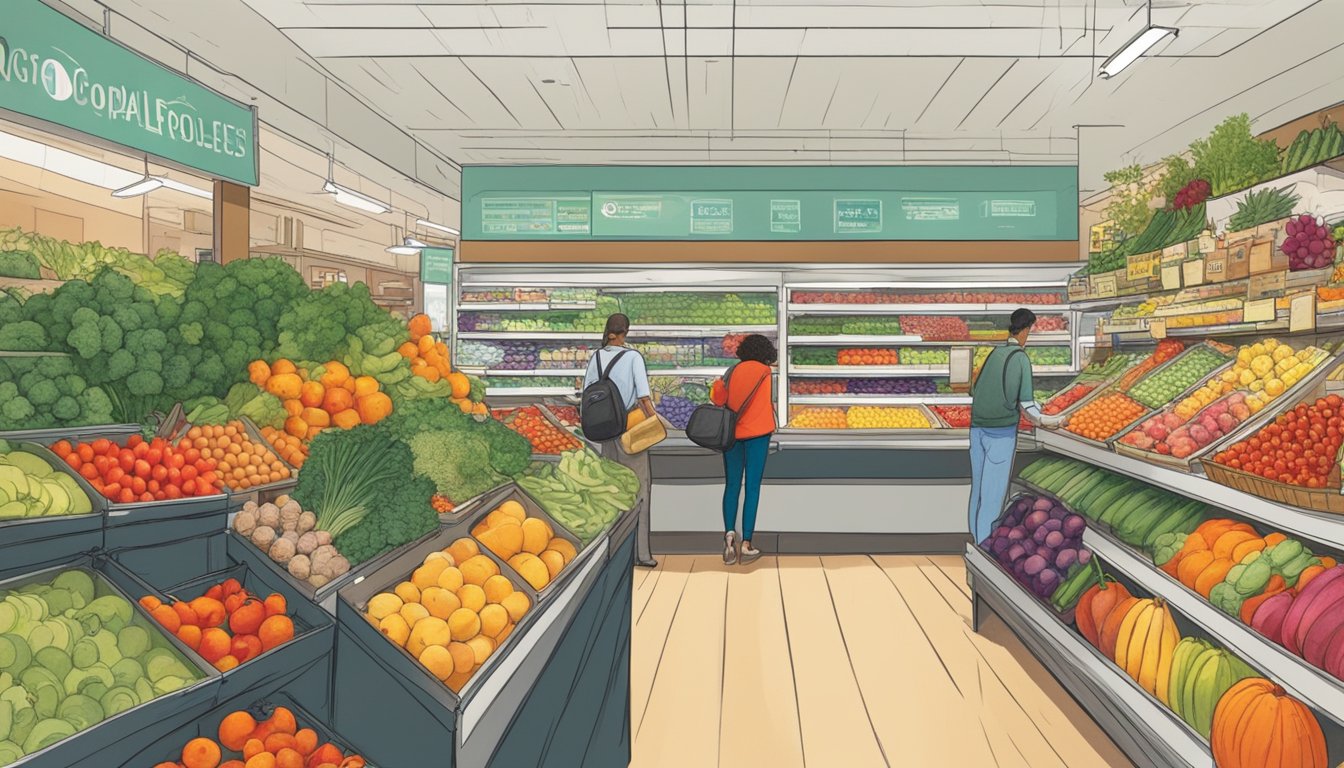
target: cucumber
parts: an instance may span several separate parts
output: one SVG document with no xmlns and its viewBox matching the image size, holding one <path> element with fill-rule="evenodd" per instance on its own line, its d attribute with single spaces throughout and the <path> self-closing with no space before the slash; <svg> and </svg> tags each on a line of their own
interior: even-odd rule
<svg viewBox="0 0 1344 768">
<path fill-rule="evenodd" d="M 1113 512 L 1108 517 L 1104 512 L 1100 520 L 1108 524 L 1113 530 L 1122 526 L 1125 519 L 1135 512 L 1153 501 L 1157 496 L 1156 492 L 1149 487 L 1130 497 L 1127 501 L 1118 506 L 1113 508 Z"/>
<path fill-rule="evenodd" d="M 1102 516 L 1108 509 L 1120 503 L 1131 494 L 1135 492 L 1135 483 L 1131 481 L 1124 481 L 1106 493 L 1097 498 L 1088 510 L 1079 512 L 1091 518 L 1096 519 Z"/>
<path fill-rule="evenodd" d="M 1285 159 L 1285 172 L 1291 173 L 1302 167 L 1307 144 L 1310 142 L 1311 133 L 1303 129 L 1290 146 Z"/>
<path fill-rule="evenodd" d="M 1318 128 L 1313 131 L 1307 148 L 1304 167 L 1308 167 L 1318 163 L 1322 154 L 1322 150 L 1324 142 L 1324 131 Z"/>
</svg>

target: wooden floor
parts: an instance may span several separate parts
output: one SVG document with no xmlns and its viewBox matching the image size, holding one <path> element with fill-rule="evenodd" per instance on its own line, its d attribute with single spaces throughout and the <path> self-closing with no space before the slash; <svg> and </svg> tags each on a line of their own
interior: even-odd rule
<svg viewBox="0 0 1344 768">
<path fill-rule="evenodd" d="M 995 616 L 977 634 L 971 628 L 971 604 L 961 557 L 859 556 L 763 558 L 752 566 L 726 568 L 718 556 L 663 556 L 659 569 L 635 569 L 631 721 L 634 766 L 769 766 L 853 766 L 994 766 L 1129 767 L 1129 761 Z"/>
</svg>

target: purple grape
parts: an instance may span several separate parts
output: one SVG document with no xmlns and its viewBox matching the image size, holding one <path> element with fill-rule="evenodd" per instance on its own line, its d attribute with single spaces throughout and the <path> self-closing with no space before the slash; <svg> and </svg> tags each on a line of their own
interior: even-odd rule
<svg viewBox="0 0 1344 768">
<path fill-rule="evenodd" d="M 1028 531 L 1036 531 L 1048 518 L 1048 513 L 1038 510 L 1033 512 L 1025 518 L 1024 525 Z"/>
<path fill-rule="evenodd" d="M 1057 520 L 1061 520 L 1066 517 L 1069 513 L 1067 509 L 1061 505 L 1055 504 L 1050 511 L 1051 518 Z"/>
<path fill-rule="evenodd" d="M 1027 534 L 1025 528 L 1017 526 L 1010 529 L 1007 534 L 1007 538 L 1011 541 L 1020 541 L 1026 538 Z"/>
<path fill-rule="evenodd" d="M 1050 531 L 1045 538 L 1044 543 L 1047 546 L 1053 549 L 1059 548 L 1064 542 L 1064 535 L 1058 531 Z"/>
<path fill-rule="evenodd" d="M 1051 499 L 1044 497 L 1040 497 L 1033 505 L 1033 511 L 1037 511 L 1049 513 L 1055 503 Z"/>
<path fill-rule="evenodd" d="M 1023 497 L 1018 499 L 1012 506 L 1012 512 L 1016 515 L 1025 515 L 1031 506 L 1031 503 L 1028 498 Z"/>
<path fill-rule="evenodd" d="M 992 541 L 990 547 L 991 552 L 997 557 L 1002 557 L 1013 544 L 1007 539 L 1000 538 Z"/>
<path fill-rule="evenodd" d="M 1025 556 L 1026 550 L 1022 544 L 1018 543 L 1013 543 L 1007 551 L 1007 556 L 1010 562 L 1016 562 Z"/>
<path fill-rule="evenodd" d="M 1041 593 L 1043 597 L 1048 597 L 1053 593 L 1053 589 L 1059 580 L 1059 574 L 1052 569 L 1046 568 L 1037 575 L 1037 579 L 1043 588 L 1050 591 Z"/>
<path fill-rule="evenodd" d="M 1034 576 L 1042 571 L 1047 565 L 1045 558 L 1038 555 L 1033 555 L 1026 559 L 1023 565 L 1024 571 L 1029 575 Z"/>
<path fill-rule="evenodd" d="M 1077 555 L 1077 562 L 1081 565 L 1086 565 L 1092 559 L 1092 553 L 1086 549 L 1079 549 Z"/>
<path fill-rule="evenodd" d="M 1043 523 L 1041 527 L 1048 531 L 1061 531 L 1063 524 L 1061 520 L 1052 518 Z"/>
<path fill-rule="evenodd" d="M 1062 529 L 1066 536 L 1073 537 L 1080 536 L 1086 528 L 1086 520 L 1082 517 L 1076 514 L 1067 516 L 1064 520 Z"/>
<path fill-rule="evenodd" d="M 1011 530 L 1010 526 L 1000 524 L 991 532 L 990 538 L 998 539 L 1006 537 L 1009 530 Z"/>
<path fill-rule="evenodd" d="M 1077 560 L 1078 553 L 1075 549 L 1067 548 L 1060 551 L 1057 555 L 1054 563 L 1056 567 L 1063 571 L 1069 569 Z"/>
</svg>

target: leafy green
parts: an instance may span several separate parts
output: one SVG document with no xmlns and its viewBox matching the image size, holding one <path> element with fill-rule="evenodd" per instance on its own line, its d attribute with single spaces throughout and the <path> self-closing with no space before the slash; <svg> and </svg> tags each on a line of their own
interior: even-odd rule
<svg viewBox="0 0 1344 768">
<path fill-rule="evenodd" d="M 73 361 L 66 356 L 54 355 L 47 357 L 5 357 L 0 354 L 0 405 L 0 430 L 32 429 L 105 424 L 113 421 L 112 405 L 102 388 L 90 387 L 76 371 Z"/>
<path fill-rule="evenodd" d="M 0 276 L 12 277 L 23 279 L 37 279 L 40 275 L 40 269 L 36 259 L 31 253 L 0 251 Z"/>
<path fill-rule="evenodd" d="M 1163 159 L 1163 174 L 1157 182 L 1157 195 L 1165 199 L 1167 208 L 1171 208 L 1178 193 L 1190 182 L 1198 178 L 1194 165 L 1182 155 L 1174 154 Z"/>
<path fill-rule="evenodd" d="M 1156 192 L 1156 187 L 1146 181 L 1143 168 L 1138 163 L 1104 174 L 1105 180 L 1112 185 L 1112 194 L 1104 215 L 1114 223 L 1119 232 L 1128 237 L 1136 236 L 1146 228 L 1155 212 L 1148 206 Z"/>
<path fill-rule="evenodd" d="M 385 319 L 389 314 L 373 303 L 367 285 L 359 283 L 352 286 L 344 283 L 336 283 L 326 286 L 322 291 L 311 292 L 287 304 L 278 320 L 278 355 L 293 360 L 324 361 L 343 358 L 347 348 L 347 338 L 359 329 Z"/>
<path fill-rule="evenodd" d="M 437 492 L 456 502 L 464 501 L 503 484 L 507 479 L 492 469 L 488 444 L 482 436 L 441 431 L 426 431 L 413 436 L 408 443 L 415 457 L 414 464 L 416 472 L 430 478 Z"/>
<path fill-rule="evenodd" d="M 1238 209 L 1229 220 L 1228 229 L 1233 232 L 1255 227 L 1262 224 L 1292 216 L 1294 205 L 1301 199 L 1292 190 L 1291 186 L 1278 189 L 1267 188 L 1248 193 L 1238 205 Z"/>
<path fill-rule="evenodd" d="M 1212 131 L 1208 138 L 1196 140 L 1189 145 L 1194 158 L 1194 167 L 1197 177 L 1208 180 L 1212 187 L 1212 196 L 1219 197 L 1235 191 L 1248 188 L 1264 180 L 1275 177 L 1280 171 L 1279 150 L 1275 141 L 1257 139 L 1251 132 L 1249 115 L 1244 113 L 1228 117 Z"/>
</svg>

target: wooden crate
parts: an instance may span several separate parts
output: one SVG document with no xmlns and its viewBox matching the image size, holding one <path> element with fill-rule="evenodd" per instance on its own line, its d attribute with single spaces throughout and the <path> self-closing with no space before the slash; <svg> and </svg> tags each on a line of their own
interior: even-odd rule
<svg viewBox="0 0 1344 768">
<path fill-rule="evenodd" d="M 1341 492 L 1339 466 L 1333 468 L 1329 481 L 1329 488 L 1313 489 L 1277 482 L 1246 472 L 1219 464 L 1209 459 L 1202 459 L 1201 464 L 1207 477 L 1215 482 L 1258 497 L 1283 504 L 1319 512 L 1344 515 L 1344 496 Z"/>
</svg>

